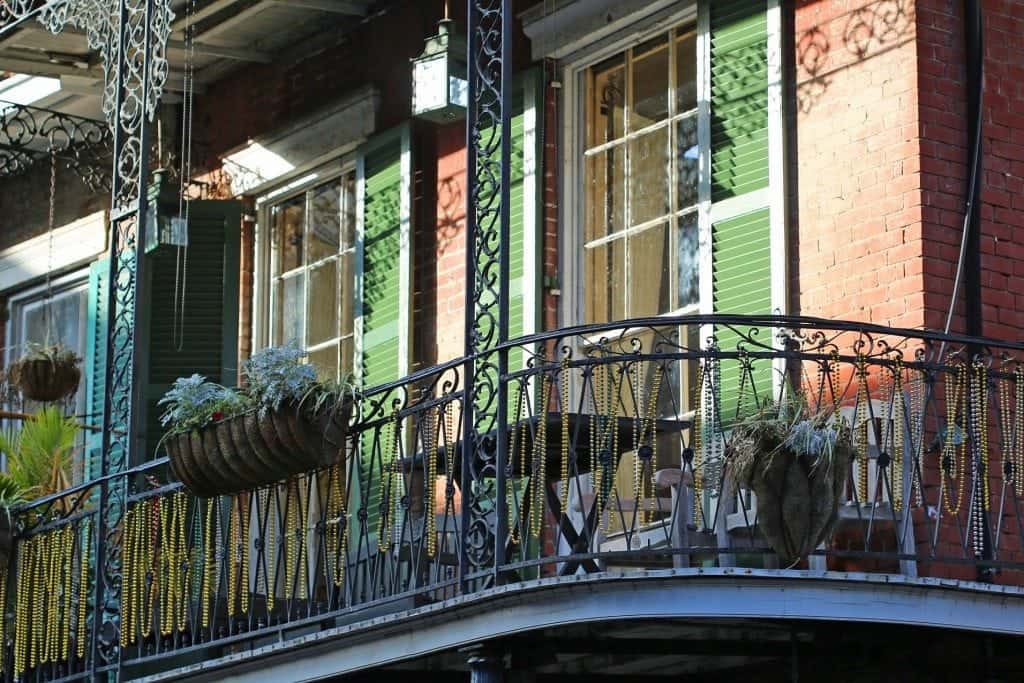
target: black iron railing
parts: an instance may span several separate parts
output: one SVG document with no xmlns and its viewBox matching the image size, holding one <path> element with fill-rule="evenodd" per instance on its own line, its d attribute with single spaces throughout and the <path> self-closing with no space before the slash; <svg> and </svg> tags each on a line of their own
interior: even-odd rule
<svg viewBox="0 0 1024 683">
<path fill-rule="evenodd" d="M 850 466 L 835 531 L 810 557 L 793 567 L 936 576 L 1022 585 L 1024 434 L 1024 345 L 802 318 L 709 316 L 649 319 L 542 334 L 499 345 L 507 417 L 473 449 L 462 448 L 465 358 L 365 392 L 356 405 L 346 457 L 339 465 L 261 489 L 210 499 L 195 499 L 170 478 L 165 460 L 113 475 L 34 504 L 18 513 L 19 538 L 6 585 L 5 677 L 66 681 L 116 667 L 151 672 L 328 625 L 333 625 L 539 577 L 640 568 L 711 566 L 778 567 L 776 556 L 759 527 L 757 498 L 734 476 L 729 445 L 732 426 L 770 401 L 800 400 L 813 412 L 830 412 L 850 424 L 858 452 Z M 127 508 L 118 529 L 121 589 L 117 664 L 91 661 L 98 493 L 106 487 L 124 491 Z M 496 450 L 502 441 L 507 457 L 490 482 L 474 481 L 480 448 Z M 487 530 L 476 535 L 463 528 L 466 491 L 471 488 Z M 492 567 L 475 568 L 466 555 L 502 558 Z"/>
</svg>

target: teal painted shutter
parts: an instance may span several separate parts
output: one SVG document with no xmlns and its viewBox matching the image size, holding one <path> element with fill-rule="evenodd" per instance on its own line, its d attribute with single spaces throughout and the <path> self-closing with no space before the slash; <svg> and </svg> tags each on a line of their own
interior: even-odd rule
<svg viewBox="0 0 1024 683">
<path fill-rule="evenodd" d="M 237 379 L 238 292 L 241 206 L 235 201 L 193 201 L 189 211 L 189 247 L 179 255 L 177 247 L 161 246 L 147 254 L 146 274 L 149 281 L 150 302 L 142 322 L 146 335 L 143 345 L 146 371 L 144 394 L 145 414 L 140 423 L 144 429 L 144 450 L 139 456 L 147 460 L 155 456 L 162 429 L 159 421 L 160 409 L 157 403 L 177 378 L 197 373 L 226 386 L 234 386 Z M 184 291 L 184 309 L 179 311 L 179 323 L 175 323 L 175 294 L 179 299 Z"/>
<path fill-rule="evenodd" d="M 766 189 L 769 183 L 768 109 L 767 6 L 764 0 L 717 0 L 710 3 L 711 149 L 711 198 L 715 205 Z M 712 225 L 714 312 L 734 314 L 768 314 L 772 312 L 772 287 L 770 225 L 770 211 L 766 200 L 744 206 L 743 213 L 713 210 L 711 214 L 721 216 Z M 754 396 L 748 383 L 742 404 L 739 400 L 741 373 L 738 361 L 723 362 L 720 389 L 722 419 L 730 421 L 754 408 Z M 756 363 L 753 378 L 757 398 L 762 401 L 772 395 L 770 369 L 766 363 Z M 739 339 L 734 333 L 719 328 L 717 335 L 718 344 L 724 350 L 735 350 Z"/>
<path fill-rule="evenodd" d="M 105 397 L 105 375 L 106 371 L 108 290 L 107 285 L 109 278 L 109 259 L 103 259 L 92 264 L 90 268 L 87 314 L 87 346 L 85 355 L 86 407 L 85 424 L 94 428 L 102 427 Z M 86 467 L 85 478 L 90 479 L 100 475 L 102 464 L 102 433 L 95 429 L 88 431 L 85 439 L 86 457 Z"/>
<path fill-rule="evenodd" d="M 367 389 L 397 380 L 408 371 L 408 358 L 402 358 L 408 347 L 401 338 L 402 331 L 407 333 L 409 288 L 410 218 L 411 167 L 411 158 L 408 126 L 383 134 L 367 144 L 360 153 L 360 193 L 358 198 L 362 217 L 359 234 L 360 276 L 357 291 L 357 310 L 361 311 L 357 329 L 357 373 L 361 385 Z M 366 530 L 370 536 L 375 537 L 379 520 L 378 513 L 381 489 L 381 464 L 390 449 L 383 443 L 393 427 L 389 424 L 383 428 L 377 441 L 372 433 L 365 434 L 361 443 L 359 480 L 361 496 L 365 491 L 365 505 L 369 515 Z"/>
</svg>

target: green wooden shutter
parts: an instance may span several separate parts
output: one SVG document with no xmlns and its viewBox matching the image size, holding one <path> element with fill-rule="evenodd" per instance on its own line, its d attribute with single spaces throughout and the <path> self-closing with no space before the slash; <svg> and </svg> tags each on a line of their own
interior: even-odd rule
<svg viewBox="0 0 1024 683">
<path fill-rule="evenodd" d="M 538 280 L 539 264 L 539 222 L 542 183 L 540 137 L 542 74 L 538 69 L 525 73 L 519 78 L 511 100 L 512 110 L 511 125 L 512 137 L 511 146 L 509 276 L 509 339 L 537 332 L 539 319 L 540 285 Z M 509 369 L 521 369 L 525 361 L 522 349 L 513 349 L 509 355 Z"/>
<path fill-rule="evenodd" d="M 85 357 L 86 405 L 85 424 L 94 428 L 102 427 L 105 398 L 105 384 L 107 341 L 107 327 L 109 259 L 104 259 L 93 263 L 90 269 L 87 314 L 87 345 Z M 102 464 L 102 433 L 95 429 L 87 432 L 85 443 L 86 453 L 86 480 L 100 475 Z"/>
<path fill-rule="evenodd" d="M 409 126 L 405 125 L 371 140 L 359 153 L 359 194 L 358 257 L 356 364 L 359 383 L 367 389 L 397 380 L 409 371 L 408 355 L 411 235 L 410 222 L 412 164 Z M 392 430 L 389 425 L 383 431 L 375 453 L 374 434 L 366 433 L 361 442 L 358 495 L 365 496 L 365 505 L 370 515 L 367 522 L 367 533 L 373 537 L 377 530 L 380 499 L 380 463 L 390 449 L 385 446 L 383 437 Z"/>
<path fill-rule="evenodd" d="M 717 0 L 710 3 L 711 135 L 711 165 L 712 201 L 718 201 L 767 187 L 769 171 L 768 146 L 768 82 L 766 1 L 762 0 Z"/>
<path fill-rule="evenodd" d="M 711 106 L 710 111 L 711 169 L 713 289 L 715 313 L 746 314 L 768 314 L 772 313 L 771 216 L 767 195 L 762 191 L 769 186 L 768 45 L 767 4 L 764 0 L 717 0 L 709 4 L 710 41 L 709 46 Z M 742 402 L 738 400 L 741 381 L 740 363 L 736 361 L 722 362 L 720 397 L 721 417 L 728 422 L 753 409 L 755 397 L 749 383 Z M 752 379 L 757 400 L 771 397 L 772 374 L 767 363 L 756 362 Z M 719 347 L 727 351 L 736 350 L 739 339 L 735 333 L 720 328 L 716 333 Z"/>
<path fill-rule="evenodd" d="M 142 419 L 144 451 L 140 456 L 145 459 L 154 458 L 162 431 L 159 421 L 160 409 L 157 403 L 177 378 L 197 373 L 226 386 L 234 386 L 237 380 L 238 292 L 241 206 L 236 201 L 193 201 L 189 209 L 189 246 L 179 254 L 177 246 L 161 246 L 147 254 L 146 273 L 150 301 L 140 322 L 146 335 L 143 344 L 145 375 L 143 393 L 145 414 Z M 179 323 L 175 324 L 175 296 L 181 297 L 183 291 L 184 297 L 183 309 L 179 308 Z"/>
</svg>

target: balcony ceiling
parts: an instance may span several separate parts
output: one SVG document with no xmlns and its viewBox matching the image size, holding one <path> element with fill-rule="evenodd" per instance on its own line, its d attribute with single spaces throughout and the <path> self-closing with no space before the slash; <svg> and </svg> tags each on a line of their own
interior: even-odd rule
<svg viewBox="0 0 1024 683">
<path fill-rule="evenodd" d="M 367 16 L 375 0 L 198 0 L 192 14 L 187 17 L 188 0 L 174 0 L 175 19 L 169 46 L 170 73 L 166 89 L 169 99 L 183 92 L 188 53 L 185 33 L 191 24 L 195 26 L 194 45 L 195 93 L 200 96 L 210 84 L 247 65 L 273 62 L 286 50 L 302 44 L 313 35 L 333 29 L 344 29 Z M 61 34 L 52 35 L 35 20 L 30 20 L 0 41 L 0 71 L 60 78 L 62 89 L 33 104 L 85 117 L 100 118 L 103 71 L 99 55 L 89 50 L 84 33 L 68 28 Z"/>
</svg>

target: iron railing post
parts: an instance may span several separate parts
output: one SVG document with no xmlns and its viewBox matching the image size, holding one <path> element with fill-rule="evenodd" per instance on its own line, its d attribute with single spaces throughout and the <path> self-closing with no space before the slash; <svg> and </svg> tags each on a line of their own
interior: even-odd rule
<svg viewBox="0 0 1024 683">
<path fill-rule="evenodd" d="M 465 337 L 466 364 L 462 462 L 463 502 L 463 556 L 460 560 L 461 586 L 466 591 L 469 577 L 486 575 L 485 584 L 493 583 L 504 556 L 506 518 L 504 465 L 507 458 L 507 405 L 505 383 L 508 352 L 497 347 L 508 338 L 509 316 L 508 312 L 511 130 L 508 84 L 511 75 L 510 46 L 511 0 L 469 0 L 467 8 L 468 32 L 467 191 Z"/>
</svg>

